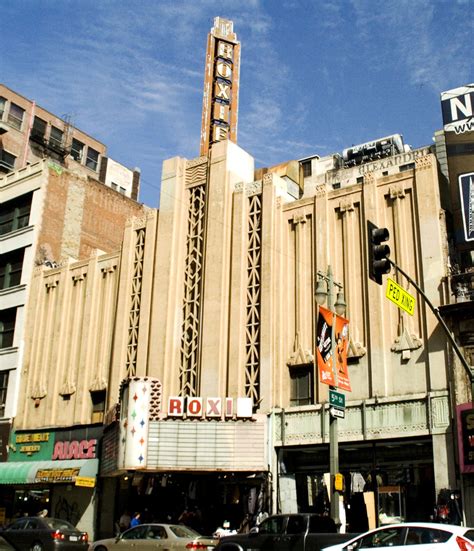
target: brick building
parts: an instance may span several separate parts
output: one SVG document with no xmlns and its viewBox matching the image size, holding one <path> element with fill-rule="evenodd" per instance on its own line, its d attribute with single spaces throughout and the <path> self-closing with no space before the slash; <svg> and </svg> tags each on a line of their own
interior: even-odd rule
<svg viewBox="0 0 474 551">
<path fill-rule="evenodd" d="M 22 168 L 41 159 L 48 158 L 73 171 L 90 177 L 133 199 L 138 200 L 140 177 L 139 169 L 130 170 L 107 156 L 107 147 L 99 141 L 77 128 L 69 121 L 55 115 L 0 83 L 0 172 L 8 172 Z"/>
</svg>

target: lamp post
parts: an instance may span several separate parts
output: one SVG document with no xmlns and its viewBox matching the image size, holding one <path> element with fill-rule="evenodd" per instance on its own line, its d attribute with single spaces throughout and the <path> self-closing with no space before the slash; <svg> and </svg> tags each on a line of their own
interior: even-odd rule
<svg viewBox="0 0 474 551">
<path fill-rule="evenodd" d="M 318 305 L 323 305 L 327 299 L 327 307 L 331 311 L 332 315 L 331 346 L 331 362 L 335 383 L 335 387 L 329 387 L 332 389 L 337 389 L 338 377 L 335 359 L 335 342 L 336 314 L 341 315 L 345 314 L 346 304 L 344 298 L 342 284 L 338 283 L 334 281 L 331 266 L 328 266 L 326 275 L 320 271 L 317 272 L 318 281 L 315 293 L 315 297 Z M 339 504 L 340 496 L 339 491 L 335 489 L 335 475 L 339 472 L 338 432 L 337 417 L 330 415 L 329 448 L 330 446 L 330 488 L 331 510 L 331 517 L 334 521 L 338 529 L 340 525 L 339 508 Z M 334 287 L 338 288 L 336 301 L 334 303 Z"/>
</svg>

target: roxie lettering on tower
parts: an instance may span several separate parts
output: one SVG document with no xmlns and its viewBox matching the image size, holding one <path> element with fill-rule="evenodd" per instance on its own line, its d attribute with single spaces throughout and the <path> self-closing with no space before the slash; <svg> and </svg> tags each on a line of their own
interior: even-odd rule
<svg viewBox="0 0 474 551">
<path fill-rule="evenodd" d="M 238 85 L 239 81 L 240 46 L 233 31 L 233 22 L 217 17 L 214 21 L 214 25 L 208 37 L 208 43 L 206 57 L 201 134 L 201 155 L 207 155 L 212 144 L 227 139 L 236 142 L 237 136 Z"/>
</svg>

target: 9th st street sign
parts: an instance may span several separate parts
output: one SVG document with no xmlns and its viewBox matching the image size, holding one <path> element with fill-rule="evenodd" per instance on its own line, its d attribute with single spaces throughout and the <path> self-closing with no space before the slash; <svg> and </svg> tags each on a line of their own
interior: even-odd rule
<svg viewBox="0 0 474 551">
<path fill-rule="evenodd" d="M 407 312 L 408 314 L 413 315 L 415 311 L 416 299 L 404 289 L 400 286 L 394 281 L 388 277 L 387 282 L 386 297 L 399 307 L 401 309 Z"/>
</svg>

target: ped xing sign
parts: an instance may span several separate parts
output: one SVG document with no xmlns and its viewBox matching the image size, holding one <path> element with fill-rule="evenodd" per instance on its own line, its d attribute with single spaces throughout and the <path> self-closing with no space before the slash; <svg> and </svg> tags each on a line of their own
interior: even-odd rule
<svg viewBox="0 0 474 551">
<path fill-rule="evenodd" d="M 415 297 L 410 294 L 393 280 L 388 277 L 387 282 L 386 297 L 399 307 L 401 309 L 407 312 L 408 314 L 413 315 L 415 310 L 416 301 Z"/>
</svg>

